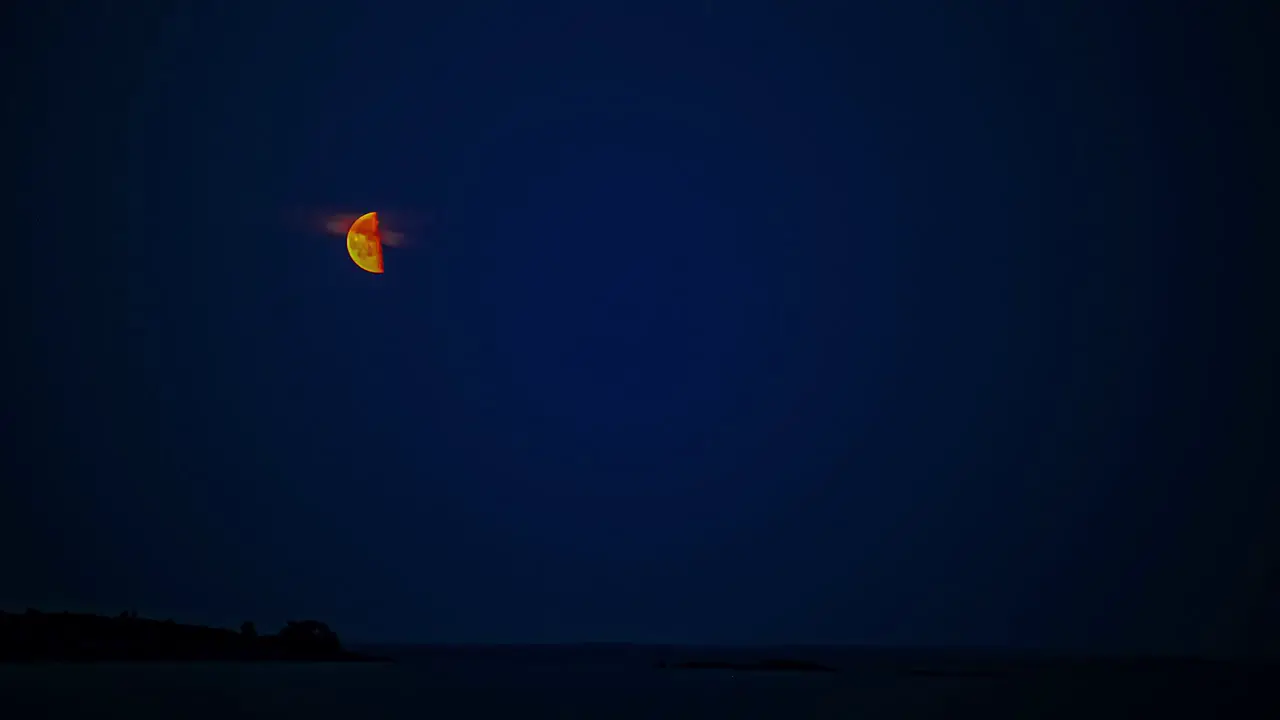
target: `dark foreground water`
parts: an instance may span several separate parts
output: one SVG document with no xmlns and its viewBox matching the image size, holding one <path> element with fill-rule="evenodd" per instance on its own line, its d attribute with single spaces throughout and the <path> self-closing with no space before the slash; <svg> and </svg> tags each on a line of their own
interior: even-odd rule
<svg viewBox="0 0 1280 720">
<path fill-rule="evenodd" d="M 580 648 L 380 648 L 400 661 L 395 664 L 133 664 L 0 666 L 0 718 L 145 717 L 170 718 L 476 718 L 912 718 L 935 717 L 1031 718 L 1157 718 L 1170 713 L 1182 718 L 1280 717 L 1275 675 L 1257 668 L 1194 664 L 1016 659 L 921 653 L 878 653 L 832 650 L 765 651 L 764 656 L 806 659 L 840 668 L 837 674 L 806 674 L 654 669 L 655 662 L 685 657 L 741 659 L 760 658 L 761 652 L 668 650 L 613 646 Z"/>
</svg>

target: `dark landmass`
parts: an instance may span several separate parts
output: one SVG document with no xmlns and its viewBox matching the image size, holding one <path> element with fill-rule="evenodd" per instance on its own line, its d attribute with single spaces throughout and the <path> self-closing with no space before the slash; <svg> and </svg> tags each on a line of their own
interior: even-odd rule
<svg viewBox="0 0 1280 720">
<path fill-rule="evenodd" d="M 737 662 L 721 660 L 696 660 L 680 662 L 669 664 L 659 663 L 658 667 L 662 669 L 702 669 L 748 671 L 818 672 L 837 672 L 836 669 L 812 662 L 796 660 L 776 659 L 767 659 L 757 662 Z"/>
<path fill-rule="evenodd" d="M 344 650 L 336 634 L 323 623 L 315 621 L 291 621 L 275 635 L 258 635 L 252 622 L 245 622 L 239 631 L 140 618 L 134 613 L 124 613 L 116 617 L 69 613 L 51 613 L 30 610 L 22 614 L 0 612 L 0 662 L 200 662 L 223 661 L 246 662 L 278 661 L 291 662 L 390 662 L 387 659 Z"/>
</svg>

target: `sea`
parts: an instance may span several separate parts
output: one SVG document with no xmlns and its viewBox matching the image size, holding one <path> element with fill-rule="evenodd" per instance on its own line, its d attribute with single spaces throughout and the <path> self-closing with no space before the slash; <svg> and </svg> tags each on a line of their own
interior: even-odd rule
<svg viewBox="0 0 1280 720">
<path fill-rule="evenodd" d="M 350 648 L 394 660 L 386 663 L 129 663 L 0 665 L 0 718 L 297 718 L 605 718 L 614 720 L 688 718 L 1041 718 L 1280 717 L 1280 676 L 1273 665 L 1191 661 L 1049 657 L 989 652 L 844 648 L 708 648 L 589 645 L 583 646 L 395 646 Z M 756 671 L 671 668 L 686 659 L 748 663 L 770 658 L 800 660 L 829 667 L 835 672 Z"/>
</svg>

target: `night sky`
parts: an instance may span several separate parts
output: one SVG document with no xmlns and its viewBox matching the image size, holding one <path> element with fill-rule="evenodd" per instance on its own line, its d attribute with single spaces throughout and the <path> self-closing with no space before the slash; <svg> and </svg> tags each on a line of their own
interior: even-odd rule
<svg viewBox="0 0 1280 720">
<path fill-rule="evenodd" d="M 624 2 L 193 2 L 24 2 L 5 9 L 10 237 L 19 250 L 7 265 L 0 607 L 138 613 L 220 625 L 324 619 L 347 641 L 950 644 L 1212 653 L 1280 652 L 1280 606 L 1276 300 L 1276 114 L 1268 103 L 1263 2 Z M 412 247 L 387 249 L 385 275 L 363 273 L 342 243 L 303 222 L 328 210 L 410 218 Z"/>
</svg>

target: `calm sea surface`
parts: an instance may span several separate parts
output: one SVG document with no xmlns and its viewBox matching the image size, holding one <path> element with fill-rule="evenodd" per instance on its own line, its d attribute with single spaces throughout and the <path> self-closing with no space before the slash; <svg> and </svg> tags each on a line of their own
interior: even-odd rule
<svg viewBox="0 0 1280 720">
<path fill-rule="evenodd" d="M 1257 671 L 1144 664 L 1049 663 L 916 654 L 868 657 L 865 653 L 835 650 L 767 651 L 764 657 L 799 658 L 838 667 L 841 672 L 825 674 L 655 670 L 658 660 L 686 657 L 761 659 L 758 651 L 694 652 L 625 647 L 587 648 L 380 648 L 375 651 L 397 658 L 396 664 L 204 664 L 0 665 L 0 718 L 124 717 L 193 718 L 257 717 L 268 718 L 475 718 L 823 718 L 1022 717 L 1143 718 L 1176 711 L 1180 717 L 1279 717 L 1275 696 L 1280 687 Z"/>
</svg>

